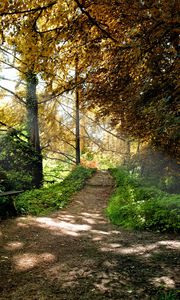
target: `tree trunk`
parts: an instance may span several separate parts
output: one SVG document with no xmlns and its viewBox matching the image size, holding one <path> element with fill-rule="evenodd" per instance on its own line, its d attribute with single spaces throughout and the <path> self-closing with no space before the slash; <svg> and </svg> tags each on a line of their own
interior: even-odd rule
<svg viewBox="0 0 180 300">
<path fill-rule="evenodd" d="M 27 75 L 26 77 L 27 87 L 26 102 L 27 114 L 27 126 L 29 141 L 30 146 L 32 150 L 33 155 L 31 164 L 32 180 L 32 185 L 37 188 L 39 188 L 42 186 L 43 178 L 43 171 L 42 156 L 40 144 L 39 130 L 38 117 L 38 104 L 36 91 L 36 87 L 38 82 L 37 79 L 36 74 L 30 71 Z"/>
<path fill-rule="evenodd" d="M 86 127 L 86 122 L 85 117 L 84 115 L 81 119 L 80 126 L 80 153 L 85 153 L 86 151 L 86 129 L 85 131 Z"/>
<path fill-rule="evenodd" d="M 79 93 L 77 83 L 78 85 L 78 57 L 76 56 L 75 78 L 76 86 L 76 97 L 75 95 L 76 102 L 76 165 L 79 165 L 80 163 L 80 118 L 79 101 Z"/>
<path fill-rule="evenodd" d="M 127 150 L 126 154 L 127 162 L 129 162 L 131 157 L 131 143 L 129 139 L 127 137 Z"/>
</svg>

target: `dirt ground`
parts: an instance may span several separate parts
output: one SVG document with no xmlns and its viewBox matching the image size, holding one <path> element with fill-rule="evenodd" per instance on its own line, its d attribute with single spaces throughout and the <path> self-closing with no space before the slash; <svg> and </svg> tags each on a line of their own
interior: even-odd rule
<svg viewBox="0 0 180 300">
<path fill-rule="evenodd" d="M 98 171 L 88 182 L 84 189 L 76 194 L 68 207 L 47 217 L 22 217 L 1 222 L 0 229 L 1 246 L 0 251 L 1 256 L 0 267 L 0 299 L 33 300 L 102 300 L 109 299 L 114 300 L 127 299 L 174 299 L 176 298 L 162 298 L 162 291 L 166 290 L 168 297 L 173 295 L 172 289 L 180 289 L 178 261 L 180 254 L 180 240 L 177 235 L 125 230 L 109 223 L 104 212 L 109 197 L 113 189 L 112 179 L 106 171 Z"/>
</svg>

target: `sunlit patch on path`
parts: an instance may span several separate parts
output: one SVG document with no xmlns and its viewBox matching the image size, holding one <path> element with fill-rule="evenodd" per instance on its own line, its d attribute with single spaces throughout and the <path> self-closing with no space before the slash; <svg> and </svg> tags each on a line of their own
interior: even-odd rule
<svg viewBox="0 0 180 300">
<path fill-rule="evenodd" d="M 179 267 L 180 241 L 177 236 L 156 233 L 128 231 L 110 224 L 105 215 L 105 209 L 110 195 L 113 189 L 113 182 L 108 172 L 102 172 L 98 171 L 82 191 L 75 195 L 72 201 L 67 208 L 45 217 L 23 217 L 2 222 L 0 226 L 1 251 L 0 272 L 1 270 L 0 295 L 0 300 L 11 299 L 34 299 L 87 300 L 147 299 L 157 299 L 158 291 L 162 289 L 168 292 L 179 288 Z"/>
</svg>

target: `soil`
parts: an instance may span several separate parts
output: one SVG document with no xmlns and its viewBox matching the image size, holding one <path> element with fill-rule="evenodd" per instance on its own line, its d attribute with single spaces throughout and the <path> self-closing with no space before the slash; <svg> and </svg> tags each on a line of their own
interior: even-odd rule
<svg viewBox="0 0 180 300">
<path fill-rule="evenodd" d="M 111 224 L 105 216 L 105 210 L 109 197 L 113 190 L 113 182 L 108 172 L 98 171 L 87 183 L 83 190 L 76 194 L 67 208 L 45 217 L 34 217 L 28 216 L 2 221 L 0 225 L 1 251 L 0 272 L 1 277 L 0 284 L 0 299 L 33 300 L 102 300 L 109 299 L 113 300 L 126 299 L 176 299 L 172 291 L 180 288 L 178 261 L 180 254 L 180 240 L 178 236 L 173 234 L 164 234 L 141 231 L 130 231 Z M 163 294 L 170 298 L 162 298 Z"/>
</svg>

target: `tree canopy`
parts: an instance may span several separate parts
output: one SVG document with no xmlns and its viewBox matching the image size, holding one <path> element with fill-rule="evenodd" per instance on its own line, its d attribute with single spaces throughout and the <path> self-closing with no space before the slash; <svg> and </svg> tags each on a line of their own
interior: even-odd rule
<svg viewBox="0 0 180 300">
<path fill-rule="evenodd" d="M 72 1 L 66 0 L 47 1 L 43 0 L 25 1 L 19 0 L 17 1 L 2 1 L 0 8 L 0 28 L 2 48 L 9 47 L 14 54 L 15 67 L 20 71 L 23 81 L 30 72 L 44 80 L 44 96 L 42 102 L 54 101 L 61 94 L 79 87 L 81 107 L 85 109 L 90 109 L 96 111 L 97 116 L 102 118 L 107 116 L 111 116 L 111 123 L 120 133 L 145 141 L 151 142 L 154 146 L 159 147 L 177 158 L 179 154 L 178 117 L 178 53 L 179 47 L 178 40 L 179 34 L 178 5 L 176 1 L 141 1 L 97 0 L 93 1 L 77 0 Z M 78 79 L 75 80 L 74 72 L 77 56 L 78 58 Z"/>
<path fill-rule="evenodd" d="M 106 24 L 110 38 L 104 35 L 99 44 L 99 49 L 101 58 L 96 66 L 89 71 L 88 76 L 89 87 L 86 91 L 86 103 L 87 107 L 94 107 L 96 104 L 99 108 L 98 115 L 100 116 L 112 114 L 112 124 L 125 133 L 140 139 L 153 142 L 153 144 L 174 155 L 179 155 L 178 116 L 178 92 L 179 88 L 178 77 L 178 36 L 179 32 L 178 25 L 178 9 L 177 4 L 173 1 L 107 1 L 103 2 L 104 13 L 98 17 L 101 6 L 101 1 L 98 1 L 86 9 L 94 14 L 99 23 Z"/>
</svg>

